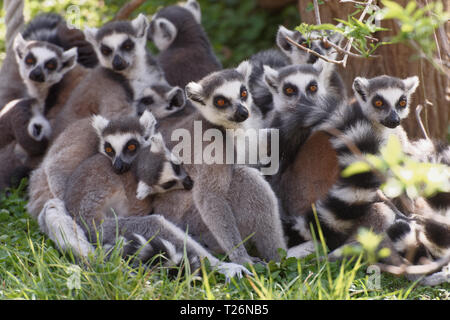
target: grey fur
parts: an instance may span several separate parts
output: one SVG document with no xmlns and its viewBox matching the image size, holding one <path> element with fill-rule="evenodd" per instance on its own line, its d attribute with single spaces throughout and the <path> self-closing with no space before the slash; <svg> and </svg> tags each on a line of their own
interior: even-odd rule
<svg viewBox="0 0 450 320">
<path fill-rule="evenodd" d="M 244 238 L 255 232 L 249 241 L 255 244 L 258 250 L 259 257 L 268 260 L 279 260 L 277 249 L 285 247 L 281 225 L 279 218 L 277 200 L 270 187 L 256 169 L 238 165 L 226 164 L 185 164 L 186 170 L 195 182 L 192 192 L 192 198 L 188 194 L 184 201 L 163 201 L 169 203 L 179 203 L 180 207 L 162 213 L 169 219 L 189 230 L 208 239 L 207 244 L 228 255 L 233 262 L 244 263 L 253 261 L 242 244 Z M 245 64 L 234 70 L 225 70 L 214 73 L 206 77 L 197 83 L 190 83 L 186 88 L 187 96 L 199 111 L 184 119 L 177 124 L 179 128 L 187 129 L 193 137 L 194 121 L 201 121 L 203 132 L 208 129 L 216 129 L 245 128 L 248 120 L 237 122 L 232 120 L 237 108 L 249 108 L 251 101 L 250 95 L 245 101 L 240 98 L 240 90 L 245 84 L 250 71 Z M 214 106 L 213 99 L 218 92 L 231 102 L 228 107 L 221 111 Z M 187 220 L 176 220 L 179 216 L 192 210 L 199 213 L 195 215 L 187 215 Z M 200 233 L 199 228 L 203 225 L 207 225 L 207 232 Z M 227 88 L 235 91 L 222 92 L 219 88 Z M 161 130 L 164 130 L 164 123 L 161 123 Z M 175 144 L 170 140 L 171 148 Z"/>
<path fill-rule="evenodd" d="M 195 1 L 191 0 L 183 6 L 177 5 L 173 5 L 159 10 L 152 18 L 148 34 L 149 40 L 153 40 L 160 50 L 157 60 L 164 71 L 167 80 L 171 85 L 183 88 L 191 81 L 198 81 L 210 73 L 221 69 L 222 67 L 219 61 L 215 55 L 211 44 L 201 24 L 196 18 L 200 18 L 200 5 Z"/>
<path fill-rule="evenodd" d="M 90 28 L 86 28 L 85 33 L 87 40 L 91 42 L 99 58 L 100 65 L 119 74 L 126 79 L 133 90 L 134 95 L 138 95 L 146 88 L 152 85 L 159 84 L 167 84 L 163 72 L 146 47 L 147 31 L 149 24 L 148 20 L 142 13 L 138 17 L 131 21 L 122 21 L 110 23 L 103 26 L 99 29 Z"/>
</svg>

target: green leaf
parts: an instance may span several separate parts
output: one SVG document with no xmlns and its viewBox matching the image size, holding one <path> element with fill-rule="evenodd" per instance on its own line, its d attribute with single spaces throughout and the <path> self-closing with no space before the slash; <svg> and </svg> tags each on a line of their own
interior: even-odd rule
<svg viewBox="0 0 450 320">
<path fill-rule="evenodd" d="M 384 160 L 391 166 L 393 166 L 397 164 L 402 160 L 403 156 L 402 147 L 399 139 L 396 135 L 392 134 L 390 134 L 386 146 L 381 149 L 381 153 Z"/>
<path fill-rule="evenodd" d="M 348 166 L 341 172 L 341 176 L 345 178 L 353 175 L 362 173 L 370 171 L 372 169 L 369 164 L 363 161 L 356 161 Z"/>
</svg>

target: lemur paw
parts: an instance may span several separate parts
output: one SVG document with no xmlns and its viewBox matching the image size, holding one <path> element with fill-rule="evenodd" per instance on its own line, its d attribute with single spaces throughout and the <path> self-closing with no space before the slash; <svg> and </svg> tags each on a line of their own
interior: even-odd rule
<svg viewBox="0 0 450 320">
<path fill-rule="evenodd" d="M 230 279 L 236 276 L 239 279 L 241 279 L 244 273 L 248 275 L 252 274 L 248 269 L 243 266 L 239 264 L 222 262 L 223 263 L 218 264 L 217 268 L 218 272 L 224 274 L 226 279 L 227 284 L 230 280 Z"/>
</svg>

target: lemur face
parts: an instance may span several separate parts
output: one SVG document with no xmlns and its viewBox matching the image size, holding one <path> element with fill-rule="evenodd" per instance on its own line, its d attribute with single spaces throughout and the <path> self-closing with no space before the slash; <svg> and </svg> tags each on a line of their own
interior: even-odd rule
<svg viewBox="0 0 450 320">
<path fill-rule="evenodd" d="M 336 58 L 337 52 L 330 44 L 320 40 L 316 40 L 322 36 L 318 31 L 314 31 L 307 37 L 298 31 L 291 31 L 280 25 L 277 35 L 276 41 L 278 46 L 291 60 L 295 64 L 306 64 L 304 63 L 314 64 L 318 59 L 318 57 L 295 46 L 286 40 L 286 36 L 297 42 L 297 43 L 318 53 L 324 56 L 326 56 L 332 59 Z M 342 41 L 343 37 L 338 33 L 327 32 L 327 39 L 331 42 L 337 45 Z M 308 38 L 314 40 L 308 41 Z"/>
<path fill-rule="evenodd" d="M 353 90 L 358 101 L 367 117 L 373 121 L 389 128 L 394 128 L 400 125 L 401 120 L 406 118 L 409 113 L 409 108 L 411 97 L 420 82 L 416 76 L 404 79 L 397 78 L 384 75 L 375 78 L 369 79 L 358 77 L 353 81 Z"/>
<path fill-rule="evenodd" d="M 141 116 L 145 110 L 151 111 L 156 119 L 162 119 L 184 108 L 186 101 L 184 91 L 178 87 L 173 87 L 166 85 L 151 85 L 153 86 L 145 88 L 141 93 L 136 94 L 137 98 L 134 102 L 135 109 L 138 116 Z"/>
<path fill-rule="evenodd" d="M 165 145 L 161 134 L 157 133 L 150 138 L 150 147 L 142 150 L 137 161 L 137 166 L 135 173 L 138 183 L 136 194 L 137 199 L 142 200 L 147 196 L 179 189 L 190 190 L 193 188 L 193 181 L 187 173 L 178 158 L 169 151 Z"/>
<path fill-rule="evenodd" d="M 97 133 L 100 141 L 99 146 L 99 152 L 110 158 L 115 172 L 119 174 L 126 172 L 130 169 L 133 162 L 136 158 L 141 148 L 146 147 L 149 143 L 149 138 L 154 132 L 156 124 L 156 120 L 151 113 L 146 111 L 139 119 L 131 116 L 112 120 L 106 119 L 98 115 L 93 116 L 92 120 L 92 124 Z"/>
<path fill-rule="evenodd" d="M 275 107 L 281 110 L 286 109 L 295 109 L 299 107 L 299 104 L 306 100 L 313 102 L 318 102 L 326 93 L 326 88 L 321 77 L 321 70 L 309 65 L 290 65 L 279 70 L 275 70 L 267 66 L 264 66 L 264 80 L 269 89 L 273 93 Z"/>
<path fill-rule="evenodd" d="M 227 128 L 234 128 L 249 118 L 250 114 L 251 98 L 246 86 L 248 76 L 251 68 L 248 62 L 244 61 L 237 69 L 228 69 L 213 73 L 209 75 L 197 83 L 193 82 L 189 83 L 186 87 L 186 95 L 192 101 L 194 105 L 209 122 Z"/>
<path fill-rule="evenodd" d="M 35 85 L 45 85 L 49 87 L 54 84 L 59 82 L 67 71 L 71 69 L 75 66 L 77 57 L 77 49 L 73 48 L 64 52 L 61 48 L 46 42 L 34 41 L 26 41 L 19 32 L 15 39 L 14 44 L 14 50 L 19 67 L 19 71 L 22 78 L 26 83 L 32 83 Z"/>
<path fill-rule="evenodd" d="M 85 33 L 86 38 L 94 47 L 97 53 L 101 66 L 118 72 L 125 73 L 135 65 L 137 55 L 145 56 L 146 40 L 146 36 L 149 23 L 147 18 L 142 13 L 139 16 L 130 22 L 123 21 L 119 21 L 108 23 L 98 30 L 94 28 L 86 28 Z"/>
</svg>

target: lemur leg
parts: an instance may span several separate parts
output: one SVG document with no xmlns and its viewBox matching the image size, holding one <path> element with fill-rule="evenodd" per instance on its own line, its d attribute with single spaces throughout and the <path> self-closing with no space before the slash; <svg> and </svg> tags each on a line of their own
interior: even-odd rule
<svg viewBox="0 0 450 320">
<path fill-rule="evenodd" d="M 208 258 L 212 266 L 217 267 L 219 271 L 229 277 L 237 276 L 241 278 L 242 272 L 249 273 L 247 269 L 242 266 L 232 263 L 224 263 L 213 256 L 197 242 L 175 225 L 167 220 L 161 215 L 154 214 L 154 215 L 140 217 L 136 216 L 115 219 L 111 218 L 105 220 L 99 227 L 102 245 L 111 246 L 118 242 L 117 235 L 124 238 L 124 254 L 133 254 L 139 251 L 139 258 L 145 261 L 150 259 L 159 252 L 165 252 L 167 257 L 174 263 L 177 264 L 182 260 L 185 249 L 188 258 L 191 263 L 198 261 L 198 259 Z"/>
<path fill-rule="evenodd" d="M 243 241 L 238 228 L 238 223 L 229 202 L 224 195 L 213 193 L 212 192 L 205 197 L 205 195 L 198 195 L 199 191 L 194 192 L 194 200 L 202 219 L 221 247 L 228 255 L 231 261 L 242 264 L 247 263 L 252 263 L 252 259 L 248 254 L 244 246 Z"/>
<path fill-rule="evenodd" d="M 233 179 L 228 193 L 228 197 L 237 221 L 239 230 L 242 238 L 245 238 L 253 234 L 250 240 L 257 248 L 260 257 L 268 261 L 271 260 L 279 261 L 278 248 L 286 249 L 281 221 L 278 208 L 278 202 L 276 197 L 268 182 L 264 180 L 260 172 L 252 167 L 239 167 L 234 170 Z M 245 193 L 245 196 L 241 196 Z"/>
<path fill-rule="evenodd" d="M 200 165 L 200 167 L 193 167 L 189 172 L 195 182 L 192 190 L 193 200 L 201 218 L 222 249 L 229 257 L 231 261 L 242 264 L 253 262 L 246 250 L 240 233 L 238 227 L 238 223 L 235 212 L 233 210 L 228 194 L 233 177 L 233 166 L 227 165 Z M 196 173 L 192 176 L 191 172 Z"/>
</svg>

